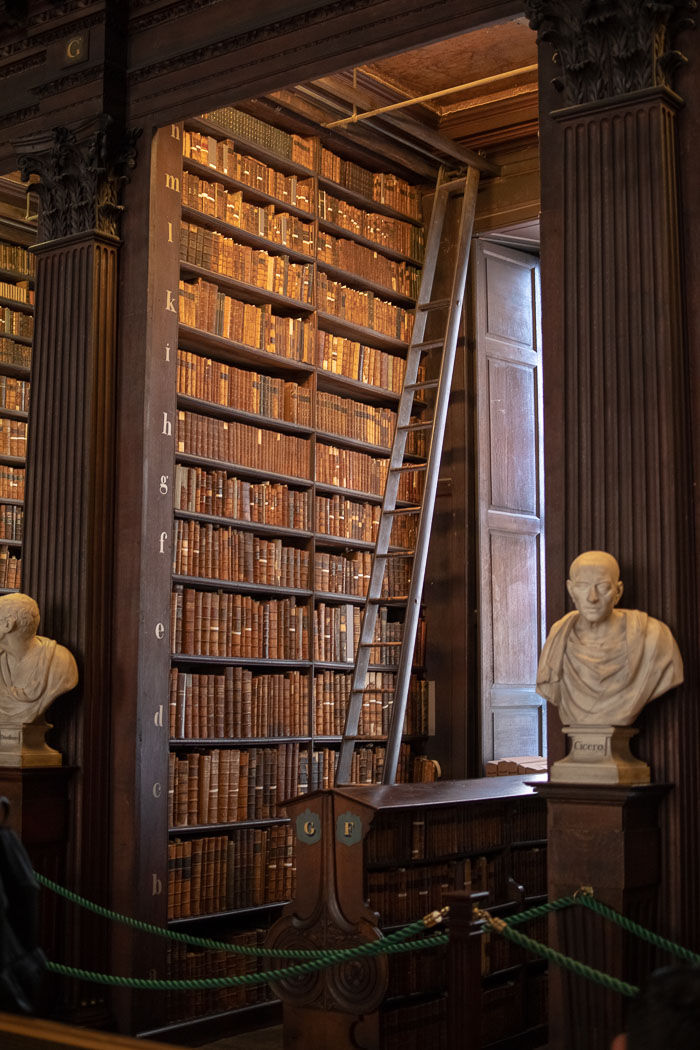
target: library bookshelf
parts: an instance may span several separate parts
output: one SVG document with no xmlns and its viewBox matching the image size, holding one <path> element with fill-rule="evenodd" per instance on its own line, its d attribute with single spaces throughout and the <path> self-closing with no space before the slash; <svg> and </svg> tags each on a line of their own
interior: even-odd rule
<svg viewBox="0 0 700 1050">
<path fill-rule="evenodd" d="M 371 940 L 442 907 L 453 893 L 469 889 L 495 915 L 508 915 L 546 900 L 546 806 L 527 781 L 545 778 L 514 776 L 427 784 L 341 786 L 293 800 L 287 806 L 297 840 L 298 891 L 270 931 L 267 944 L 277 948 L 347 946 Z M 369 960 L 350 972 L 329 972 L 307 982 L 287 982 L 280 987 L 290 1050 L 307 1046 L 310 1050 L 357 1045 L 351 1033 L 362 1032 L 361 1045 L 370 1050 L 419 1050 L 422 1046 L 447 1046 L 448 1009 L 460 1011 L 463 1002 L 481 1022 L 468 1045 L 484 1047 L 539 1047 L 546 1037 L 546 973 L 543 965 L 502 939 L 486 935 L 481 940 L 481 971 L 470 984 L 459 988 L 459 1003 L 448 1004 L 444 991 L 454 983 L 445 949 L 439 948 Z M 546 922 L 542 919 L 531 934 L 541 941 L 547 940 Z"/>
<path fill-rule="evenodd" d="M 387 173 L 366 172 L 310 139 L 297 138 L 237 111 L 225 110 L 163 129 L 155 135 L 150 179 L 154 229 L 168 232 L 150 254 L 149 293 L 157 307 L 148 340 L 154 348 L 152 418 L 160 422 L 147 465 L 159 494 L 151 516 L 161 558 L 149 589 L 160 646 L 148 661 L 147 678 L 163 702 L 143 724 L 144 746 L 152 760 L 143 773 L 153 835 L 139 857 L 153 896 L 152 915 L 178 929 L 216 924 L 217 934 L 255 944 L 295 891 L 294 834 L 278 807 L 285 799 L 332 787 L 389 457 L 420 270 L 423 233 L 420 190 Z M 399 559 L 392 559 L 380 611 L 352 778 L 370 784 L 381 779 L 407 581 Z M 435 779 L 436 765 L 425 755 L 429 725 L 428 691 L 424 673 L 426 631 L 420 626 L 398 778 L 404 781 Z M 245 1025 L 273 994 L 264 990 L 176 995 L 164 1012 L 170 1029 L 232 1014 Z M 234 971 L 235 957 L 208 959 L 201 953 L 176 950 L 139 958 L 141 967 L 177 978 Z M 397 550 L 412 544 L 410 519 L 403 515 L 392 538 Z M 403 503 L 420 501 L 420 475 L 403 480 Z M 410 453 L 417 464 L 426 458 L 422 432 L 415 433 Z"/>
<path fill-rule="evenodd" d="M 26 450 L 30 387 L 31 348 L 34 320 L 34 258 L 26 249 L 36 241 L 36 225 L 24 217 L 26 213 L 25 200 L 26 188 L 12 177 L 1 177 L 0 182 L 0 594 L 20 589 L 21 583 L 21 551 L 24 507 Z"/>
</svg>

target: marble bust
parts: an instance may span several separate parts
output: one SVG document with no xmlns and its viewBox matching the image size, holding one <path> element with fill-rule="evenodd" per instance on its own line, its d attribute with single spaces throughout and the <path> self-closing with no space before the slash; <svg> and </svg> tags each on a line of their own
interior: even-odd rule
<svg viewBox="0 0 700 1050">
<path fill-rule="evenodd" d="M 644 705 L 683 681 L 683 665 L 678 647 L 668 627 L 660 621 L 637 610 L 620 610 L 616 608 L 623 592 L 618 563 L 609 553 L 589 550 L 572 561 L 567 587 L 576 609 L 554 624 L 549 633 L 539 661 L 536 691 L 558 708 L 564 725 L 607 724 L 619 726 L 631 726 Z"/>
<path fill-rule="evenodd" d="M 44 734 L 48 727 L 43 714 L 56 697 L 72 689 L 79 682 L 76 660 L 68 649 L 54 641 L 37 634 L 40 616 L 37 604 L 30 596 L 23 594 L 10 594 L 0 597 L 0 765 L 60 764 L 60 756 L 44 743 Z M 58 756 L 58 762 L 51 755 Z"/>
</svg>

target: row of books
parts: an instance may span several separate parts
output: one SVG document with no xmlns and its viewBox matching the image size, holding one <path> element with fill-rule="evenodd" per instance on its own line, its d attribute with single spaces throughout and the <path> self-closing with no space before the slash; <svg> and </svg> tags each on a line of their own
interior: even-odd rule
<svg viewBox="0 0 700 1050">
<path fill-rule="evenodd" d="M 225 667 L 223 673 L 193 673 L 171 668 L 169 696 L 170 736 L 176 739 L 236 739 L 309 735 L 309 676 L 298 671 L 290 671 L 284 674 L 254 674 L 248 668 L 238 667 Z"/>
<path fill-rule="evenodd" d="M 359 606 L 347 603 L 333 604 L 318 602 L 313 611 L 313 659 L 317 662 L 336 662 L 353 663 L 359 642 L 361 622 L 361 610 Z M 396 664 L 403 630 L 403 622 L 388 619 L 388 609 L 381 606 L 378 610 L 370 657 L 370 665 L 389 666 Z M 424 659 L 425 622 L 422 618 L 419 622 L 414 653 L 414 663 L 421 665 Z"/>
<path fill-rule="evenodd" d="M 286 254 L 275 254 L 243 244 L 214 230 L 190 223 L 182 223 L 180 233 L 180 257 L 182 261 L 193 264 L 285 297 L 306 302 L 312 301 L 313 264 L 292 262 Z"/>
<path fill-rule="evenodd" d="M 0 544 L 0 588 L 4 589 L 13 590 L 19 589 L 21 585 L 21 558 L 17 556 L 5 545 Z"/>
<path fill-rule="evenodd" d="M 320 430 L 340 435 L 390 449 L 393 438 L 396 422 L 396 412 L 389 408 L 369 404 L 317 390 L 315 402 L 316 427 Z"/>
<path fill-rule="evenodd" d="M 306 439 L 232 421 L 226 421 L 185 411 L 178 411 L 177 449 L 179 453 L 189 454 L 273 473 L 308 478 L 310 471 L 310 442 Z"/>
<path fill-rule="evenodd" d="M 226 593 L 219 591 L 201 591 L 176 583 L 173 588 L 171 611 L 171 646 L 174 653 L 231 658 L 252 658 L 290 660 L 308 660 L 309 646 L 309 614 L 307 606 L 298 606 L 294 598 L 259 601 L 247 595 Z"/>
<path fill-rule="evenodd" d="M 314 591 L 322 593 L 332 593 L 365 596 L 368 590 L 372 563 L 372 553 L 368 551 L 353 551 L 346 554 L 333 554 L 316 551 L 314 561 Z M 382 583 L 382 597 L 398 598 L 406 595 L 410 579 L 410 564 L 408 558 L 390 558 L 386 564 L 384 577 Z"/>
<path fill-rule="evenodd" d="M 433 911 L 443 907 L 445 895 L 465 889 L 468 881 L 463 860 L 442 863 L 392 868 L 385 871 L 367 871 L 367 888 L 368 902 L 371 909 L 378 912 L 382 925 L 404 924 L 415 921 Z"/>
<path fill-rule="evenodd" d="M 283 211 L 278 211 L 275 204 L 258 205 L 245 199 L 243 191 L 230 191 L 220 182 L 204 180 L 194 173 L 183 171 L 182 204 L 209 216 L 218 218 L 230 225 L 307 255 L 314 256 L 314 226 L 296 216 Z"/>
<path fill-rule="evenodd" d="M 19 302 L 30 304 L 34 304 L 34 292 L 27 281 L 13 282 L 4 281 L 0 280 L 0 297 L 15 300 Z"/>
<path fill-rule="evenodd" d="M 309 212 L 314 211 L 314 178 L 306 178 L 295 175 L 286 175 L 261 161 L 237 150 L 232 139 L 220 140 L 194 132 L 185 131 L 183 138 L 183 155 L 213 170 L 278 200 L 282 203 Z"/>
<path fill-rule="evenodd" d="M 309 387 L 277 377 L 237 368 L 224 362 L 214 361 L 195 353 L 178 350 L 177 389 L 179 393 L 220 405 L 255 414 L 311 426 L 311 391 Z"/>
<path fill-rule="evenodd" d="M 299 491 L 280 483 L 267 481 L 256 483 L 228 475 L 225 471 L 188 467 L 178 464 L 176 468 L 176 479 L 174 499 L 175 509 L 306 531 L 311 529 L 309 494 L 306 490 Z"/>
<path fill-rule="evenodd" d="M 25 472 L 24 468 L 17 468 L 4 465 L 0 465 L 0 499 L 13 499 L 24 500 L 25 492 Z"/>
<path fill-rule="evenodd" d="M 417 219 L 422 217 L 420 190 L 391 173 L 376 173 L 338 156 L 321 145 L 319 139 L 285 133 L 282 129 L 229 106 L 209 113 L 206 117 L 227 131 L 262 146 L 284 158 L 291 160 L 351 190 Z M 219 170 L 232 174 L 230 161 L 226 155 L 227 149 L 220 150 L 220 142 L 215 145 L 207 143 L 206 160 L 201 163 L 211 163 L 213 157 Z"/>
<path fill-rule="evenodd" d="M 322 176 L 338 183 L 353 191 L 417 219 L 421 218 L 421 197 L 420 190 L 393 174 L 373 172 L 338 156 L 322 146 L 320 153 L 320 164 L 319 171 Z"/>
<path fill-rule="evenodd" d="M 511 980 L 483 989 L 482 1003 L 480 1045 L 484 1047 L 501 1043 L 508 1045 L 505 1041 L 509 1039 L 510 1045 L 517 1045 L 521 1038 L 523 1032 L 547 1024 L 548 1016 L 547 1004 L 548 986 L 548 978 L 546 972 L 528 976 L 526 983 L 521 980 Z"/>
<path fill-rule="evenodd" d="M 26 455 L 26 443 L 27 425 L 24 421 L 4 418 L 0 418 L 0 454 L 8 456 L 23 457 Z"/>
<path fill-rule="evenodd" d="M 349 784 L 372 784 L 381 782 L 386 758 L 386 747 L 382 744 L 364 744 L 355 746 L 352 756 Z M 321 789 L 326 790 L 334 786 L 339 754 L 338 748 L 325 748 L 314 751 L 313 756 L 311 790 Z M 396 774 L 396 782 L 401 783 L 421 781 L 421 756 L 413 756 L 407 744 L 401 743 L 399 753 Z"/>
<path fill-rule="evenodd" d="M 33 334 L 34 320 L 33 315 L 14 310 L 9 307 L 0 306 L 0 333 L 19 336 L 27 338 L 31 338 Z"/>
<path fill-rule="evenodd" d="M 270 961 L 262 956 L 243 955 L 222 951 L 198 950 L 179 942 L 168 942 L 167 967 L 167 979 L 193 981 L 209 978 L 224 978 L 267 971 Z M 267 983 L 257 985 L 243 986 L 228 986 L 210 989 L 196 989 L 185 992 L 168 992 L 167 997 L 167 1016 L 170 1023 L 182 1022 L 193 1018 L 227 1011 L 268 1001 L 275 997 Z M 267 931 L 260 929 L 238 932 L 218 929 L 216 937 L 219 941 L 260 950 L 263 945 Z"/>
<path fill-rule="evenodd" d="M 317 441 L 315 450 L 316 480 L 322 483 L 376 495 L 383 495 L 389 460 L 385 458 L 377 458 L 365 453 L 340 448 Z M 422 487 L 422 475 L 420 471 L 404 473 L 399 482 L 398 499 L 410 502 L 420 502 Z"/>
<path fill-rule="evenodd" d="M 28 381 L 2 375 L 0 375 L 0 408 L 19 411 L 28 411 L 29 407 L 30 389 L 30 385 Z"/>
<path fill-rule="evenodd" d="M 170 842 L 168 850 L 168 916 L 169 920 L 256 906 L 290 899 L 294 893 L 296 871 L 294 861 L 292 828 L 281 824 L 269 827 L 240 829 L 228 835 L 209 837 Z"/>
<path fill-rule="evenodd" d="M 446 960 L 446 952 L 444 948 L 439 947 L 389 955 L 389 985 L 386 998 L 391 999 L 402 997 L 442 993 L 447 985 Z"/>
<path fill-rule="evenodd" d="M 546 894 L 547 890 L 546 849 L 542 847 L 536 847 L 529 849 L 521 849 L 513 850 L 511 857 L 512 875 L 516 882 L 524 887 L 527 896 Z"/>
<path fill-rule="evenodd" d="M 31 364 L 31 347 L 17 342 L 11 338 L 0 335 L 0 364 L 9 364 L 29 368 Z M 2 312 L 0 309 L 0 325 L 2 322 Z"/>
<path fill-rule="evenodd" d="M 319 232 L 317 259 L 319 263 L 326 263 L 358 274 L 393 291 L 413 298 L 417 297 L 420 284 L 420 269 L 407 263 L 395 261 L 375 250 L 366 247 L 355 241 L 334 237 L 327 233 Z"/>
<path fill-rule="evenodd" d="M 447 1010 L 446 996 L 438 998 L 402 1005 L 380 1013 L 380 1045 L 383 1050 L 425 1050 L 425 1046 L 444 1047 L 448 1045 Z M 484 1040 L 481 1045 L 486 1046 L 490 1040 Z"/>
<path fill-rule="evenodd" d="M 321 736 L 343 735 L 352 682 L 352 675 L 340 672 L 324 671 L 314 675 L 314 732 Z M 395 693 L 396 675 L 390 672 L 368 672 L 359 722 L 358 732 L 360 736 L 383 736 L 388 734 Z M 426 735 L 428 731 L 428 708 L 427 685 L 425 681 L 412 675 L 403 729 L 405 735 Z"/>
<path fill-rule="evenodd" d="M 377 504 L 363 503 L 338 494 L 327 496 L 315 496 L 316 520 L 316 531 L 320 534 L 331 535 L 339 538 L 352 539 L 373 543 L 375 541 L 381 514 L 381 507 Z M 417 517 L 412 515 L 394 516 L 391 534 L 391 544 L 395 546 L 414 547 L 417 524 Z"/>
<path fill-rule="evenodd" d="M 180 281 L 179 319 L 182 323 L 242 344 L 290 359 L 310 362 L 312 351 L 312 329 L 308 318 L 289 317 L 273 314 L 270 304 L 257 305 L 240 301 L 219 290 L 216 284 L 200 279 L 188 282 Z"/>
<path fill-rule="evenodd" d="M 308 748 L 300 747 L 298 742 L 290 742 L 271 747 L 256 747 L 216 749 L 179 755 L 171 750 L 169 756 L 168 821 L 170 827 L 179 827 L 263 820 L 279 817 L 277 803 L 301 793 L 300 754 L 304 753 L 304 762 L 308 768 Z"/>
<path fill-rule="evenodd" d="M 526 958 L 524 950 L 498 934 L 484 933 L 481 938 L 482 950 L 482 976 L 487 976 L 522 964 Z M 526 927 L 527 935 L 540 943 L 549 944 L 547 916 L 541 916 L 528 922 Z"/>
<path fill-rule="evenodd" d="M 35 271 L 35 258 L 27 249 L 20 245 L 4 241 L 0 241 L 0 268 L 13 271 L 23 275 L 34 275 Z"/>
<path fill-rule="evenodd" d="M 309 585 L 310 552 L 283 543 L 281 539 L 260 537 L 252 532 L 190 520 L 177 519 L 174 524 L 173 572 L 182 575 L 235 582 L 244 582 L 274 586 L 306 589 Z"/>
<path fill-rule="evenodd" d="M 422 260 L 424 252 L 424 233 L 422 227 L 406 222 L 356 207 L 323 190 L 318 191 L 318 214 L 320 219 L 372 242 L 379 250 L 383 248 L 400 253 L 418 262 Z"/>
<path fill-rule="evenodd" d="M 334 374 L 339 374 L 360 382 L 397 393 L 401 393 L 407 364 L 403 358 L 324 331 L 319 329 L 317 334 L 319 367 Z M 418 376 L 419 382 L 424 376 L 422 367 Z"/>
<path fill-rule="evenodd" d="M 23 536 L 23 507 L 15 505 L 5 504 L 0 504 L 0 539 L 5 540 L 21 541 Z"/>
<path fill-rule="evenodd" d="M 370 291 L 355 289 L 331 279 L 324 272 L 318 272 L 317 277 L 317 305 L 320 310 L 337 316 L 352 323 L 371 328 L 380 333 L 405 342 L 409 341 L 412 333 L 414 317 L 413 313 L 380 298 Z"/>
</svg>

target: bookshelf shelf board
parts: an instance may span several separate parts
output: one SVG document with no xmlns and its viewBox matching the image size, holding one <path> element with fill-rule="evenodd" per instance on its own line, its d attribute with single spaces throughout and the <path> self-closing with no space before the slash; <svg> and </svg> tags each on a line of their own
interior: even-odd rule
<svg viewBox="0 0 700 1050">
<path fill-rule="evenodd" d="M 217 231 L 239 243 L 274 254 L 280 254 L 287 255 L 291 261 L 303 263 L 311 263 L 315 262 L 315 257 L 293 248 L 268 239 L 227 222 L 214 216 L 208 215 L 196 209 L 183 205 L 181 212 L 183 221 L 204 226 Z M 309 218 L 310 224 L 313 219 Z"/>
<path fill-rule="evenodd" d="M 280 908 L 290 902 L 286 901 L 277 901 L 263 904 L 229 910 L 213 913 L 206 913 L 179 919 L 172 919 L 168 921 L 168 928 L 178 928 L 198 922 L 222 919 L 232 917 L 242 917 L 254 913 L 261 913 Z"/>
<path fill-rule="evenodd" d="M 171 749 L 179 749 L 207 747 L 216 747 L 228 749 L 236 747 L 271 746 L 276 746 L 282 743 L 296 742 L 305 743 L 311 743 L 311 735 L 301 736 L 293 736 L 285 735 L 276 737 L 256 737 L 234 738 L 227 737 L 223 738 L 171 738 L 170 743 Z"/>
<path fill-rule="evenodd" d="M 264 584 L 242 581 L 220 580 L 222 579 L 185 575 L 173 574 L 172 578 L 174 583 L 181 583 L 196 587 L 201 590 L 219 590 L 237 593 L 249 593 L 254 594 L 294 596 L 308 598 L 314 593 L 308 589 L 286 587 L 274 584 Z"/>
<path fill-rule="evenodd" d="M 5 505 L 24 506 L 24 500 L 20 499 L 10 498 L 11 497 L 4 498 L 0 497 L 0 505 Z"/>
<path fill-rule="evenodd" d="M 337 536 L 330 534 L 315 533 L 315 537 L 316 547 L 336 549 L 334 548 L 366 550 L 369 551 L 374 549 L 375 544 L 370 541 L 365 541 Z"/>
<path fill-rule="evenodd" d="M 13 281 L 26 281 L 30 286 L 34 286 L 35 280 L 32 275 L 27 274 L 0 267 L 0 280 Z"/>
<path fill-rule="evenodd" d="M 244 198 L 253 203 L 265 206 L 272 205 L 278 209 L 310 223 L 314 220 L 315 212 L 305 210 L 257 189 L 242 181 L 202 164 L 191 158 L 183 157 L 183 165 L 186 170 L 207 181 L 220 182 L 226 189 L 236 192 L 241 191 Z M 307 178 L 310 173 L 306 173 Z"/>
<path fill-rule="evenodd" d="M 352 671 L 354 667 L 354 660 L 349 662 L 332 662 L 314 661 L 314 668 L 324 670 L 337 670 Z M 368 667 L 369 671 L 385 672 L 394 673 L 398 671 L 398 664 L 376 664 L 370 663 Z M 412 673 L 422 671 L 424 666 L 414 664 L 411 668 Z M 377 647 L 383 644 L 378 642 Z"/>
<path fill-rule="evenodd" d="M 415 226 L 423 226 L 422 220 L 413 217 L 390 206 L 377 201 L 319 174 L 318 179 L 319 188 L 326 191 L 335 197 L 339 197 L 349 203 L 360 207 L 366 210 L 391 217 Z"/>
<path fill-rule="evenodd" d="M 138 1033 L 138 1038 L 149 1039 L 168 1038 L 169 1042 L 179 1043 L 191 1029 L 196 1031 L 199 1038 L 209 1027 L 215 1027 L 211 1037 L 217 1039 L 221 1034 L 220 1027 L 228 1020 L 240 1023 L 242 1019 L 258 1015 L 265 1017 L 274 1011 L 274 1016 L 269 1019 L 269 1023 L 281 1023 L 281 1016 L 280 1012 L 281 1004 L 278 999 L 267 999 L 262 1002 L 238 1007 L 230 1010 L 198 1016 L 188 1019 L 175 1021 L 165 1026 L 144 1031 Z"/>
<path fill-rule="evenodd" d="M 317 374 L 317 387 L 319 391 L 344 395 L 359 396 L 362 400 L 393 407 L 397 405 L 400 399 L 400 393 L 372 385 L 362 381 L 337 373 L 333 373 L 320 367 Z M 414 404 L 418 403 L 414 397 Z"/>
<path fill-rule="evenodd" d="M 314 171 L 254 141 L 233 132 L 207 119 L 197 117 L 185 120 L 185 128 L 210 136 L 233 140 L 237 152 L 252 156 L 273 167 L 288 174 L 295 174 L 305 178 L 314 177 Z"/>
<path fill-rule="evenodd" d="M 219 360 L 239 366 L 249 364 L 259 368 L 264 368 L 266 372 L 282 374 L 309 374 L 315 370 L 312 364 L 233 341 L 219 335 L 179 323 L 179 344 L 181 349 L 208 354 Z"/>
<path fill-rule="evenodd" d="M 333 279 L 345 284 L 365 290 L 370 290 L 378 297 L 390 301 L 408 309 L 413 309 L 416 303 L 415 299 L 401 292 L 394 290 L 362 276 L 329 263 L 319 260 L 317 264 L 319 270 L 325 273 Z"/>
<path fill-rule="evenodd" d="M 18 592 L 18 588 L 0 588 L 0 595 L 4 595 L 16 593 Z"/>
<path fill-rule="evenodd" d="M 408 346 L 408 342 L 378 332 L 373 329 L 354 323 L 336 315 L 318 311 L 318 324 L 322 330 L 381 349 L 405 354 Z"/>
<path fill-rule="evenodd" d="M 422 267 L 422 261 L 358 234 L 351 230 L 324 219 L 319 219 L 319 230 L 336 237 L 352 240 L 395 261 L 408 263 L 418 268 Z"/>
<path fill-rule="evenodd" d="M 176 453 L 176 461 L 184 465 L 223 470 L 233 475 L 248 478 L 268 480 L 302 488 L 311 488 L 313 483 L 310 479 L 298 476 L 280 474 L 255 468 L 246 467 L 231 463 L 184 453 Z M 381 502 L 381 497 L 374 497 L 374 502 Z M 18 461 L 16 465 L 24 465 L 24 460 Z M 331 492 L 336 490 L 329 487 Z"/>
<path fill-rule="evenodd" d="M 6 539 L 0 538 L 0 547 L 4 545 L 5 546 L 12 547 L 20 549 L 22 545 L 22 540 Z"/>
<path fill-rule="evenodd" d="M 32 346 L 32 338 L 9 332 L 0 330 L 0 338 L 6 338 L 11 340 L 16 343 L 26 346 Z M 29 377 L 29 370 L 26 366 L 18 365 L 8 362 L 1 362 L 3 369 L 9 367 L 21 370 L 21 377 Z"/>
<path fill-rule="evenodd" d="M 175 518 L 232 527 L 246 531 L 250 531 L 267 535 L 304 539 L 310 539 L 314 534 L 309 531 L 247 520 L 243 520 L 221 516 L 186 511 L 175 508 Z M 0 504 L 10 501 L 0 499 Z"/>
<path fill-rule="evenodd" d="M 341 735 L 315 735 L 313 744 L 335 745 L 339 746 L 343 738 Z M 388 739 L 388 735 L 384 734 L 379 736 L 361 735 L 354 736 L 354 740 L 359 743 L 368 744 L 386 743 Z M 424 740 L 425 736 L 414 734 L 410 735 L 406 734 L 401 736 L 402 742 L 418 742 Z M 387 867 L 389 863 L 376 865 L 374 866 L 380 869 Z M 403 861 L 401 866 L 407 866 Z"/>
<path fill-rule="evenodd" d="M 546 848 L 547 844 L 547 838 L 537 838 L 539 839 L 525 840 L 520 840 L 510 843 L 511 849 L 525 849 Z"/>
<path fill-rule="evenodd" d="M 183 279 L 192 278 L 201 278 L 217 285 L 223 290 L 231 293 L 236 297 L 257 304 L 269 304 L 283 310 L 287 313 L 301 313 L 310 314 L 315 312 L 315 307 L 311 302 L 294 299 L 205 268 L 181 261 L 180 268 Z"/>
<path fill-rule="evenodd" d="M 316 590 L 314 594 L 315 600 L 329 604 L 335 603 L 346 604 L 353 604 L 362 605 L 366 604 L 366 595 L 359 595 L 321 591 Z"/>
<path fill-rule="evenodd" d="M 363 502 L 381 504 L 384 497 L 380 494 L 370 493 L 352 489 L 337 485 L 332 485 L 320 482 L 316 482 L 315 488 L 317 493 L 332 495 L 341 494 L 345 495 Z M 397 506 L 407 505 L 397 501 Z"/>
<path fill-rule="evenodd" d="M 0 295 L 0 306 L 7 307 L 18 310 L 23 313 L 34 314 L 34 306 L 29 303 Z"/>
<path fill-rule="evenodd" d="M 182 394 L 178 394 L 177 402 L 178 408 L 204 415 L 240 421 L 252 426 L 288 433 L 303 435 L 309 435 L 314 432 L 311 427 L 277 418 L 244 411 Z"/>
<path fill-rule="evenodd" d="M 373 861 L 366 864 L 367 871 L 394 871 L 399 864 L 402 868 L 422 867 L 500 854 L 506 847 L 504 843 L 500 845 L 481 848 L 476 847 L 455 852 L 435 853 L 425 857 L 413 858 L 399 855 L 383 861 Z M 508 901 L 508 907 L 513 911 L 513 904 Z M 402 740 L 408 740 L 412 738 L 402 737 Z"/>
<path fill-rule="evenodd" d="M 376 457 L 389 458 L 391 453 L 391 446 L 385 446 L 372 444 L 340 434 L 320 430 L 316 430 L 316 439 L 323 443 L 359 451 L 370 454 Z"/>
<path fill-rule="evenodd" d="M 26 422 L 28 419 L 28 412 L 26 411 L 13 410 L 0 407 L 0 418 L 4 418 Z"/>
<path fill-rule="evenodd" d="M 311 660 L 287 660 L 270 658 L 248 657 L 230 657 L 177 653 L 171 655 L 171 660 L 175 663 L 193 665 L 240 666 L 254 668 L 258 667 L 262 669 L 308 669 L 313 665 Z"/>
<path fill-rule="evenodd" d="M 180 835 L 184 833 L 193 834 L 206 833 L 255 827 L 285 824 L 289 824 L 289 818 L 283 817 L 252 819 L 248 820 L 209 824 L 181 825 L 169 827 L 169 835 Z"/>
<path fill-rule="evenodd" d="M 25 458 L 8 455 L 0 455 L 0 464 L 15 467 L 24 468 L 26 464 Z"/>
</svg>

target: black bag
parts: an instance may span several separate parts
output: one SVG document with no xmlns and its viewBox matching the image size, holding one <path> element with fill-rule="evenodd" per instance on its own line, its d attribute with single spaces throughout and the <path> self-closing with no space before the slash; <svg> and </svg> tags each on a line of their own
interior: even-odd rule
<svg viewBox="0 0 700 1050">
<path fill-rule="evenodd" d="M 0 1011 L 33 1013 L 46 964 L 46 957 L 37 944 L 39 886 L 26 850 L 14 831 L 0 822 Z M 0 807 L 4 810 L 3 821 L 9 810 L 9 801 L 0 797 Z"/>
</svg>

